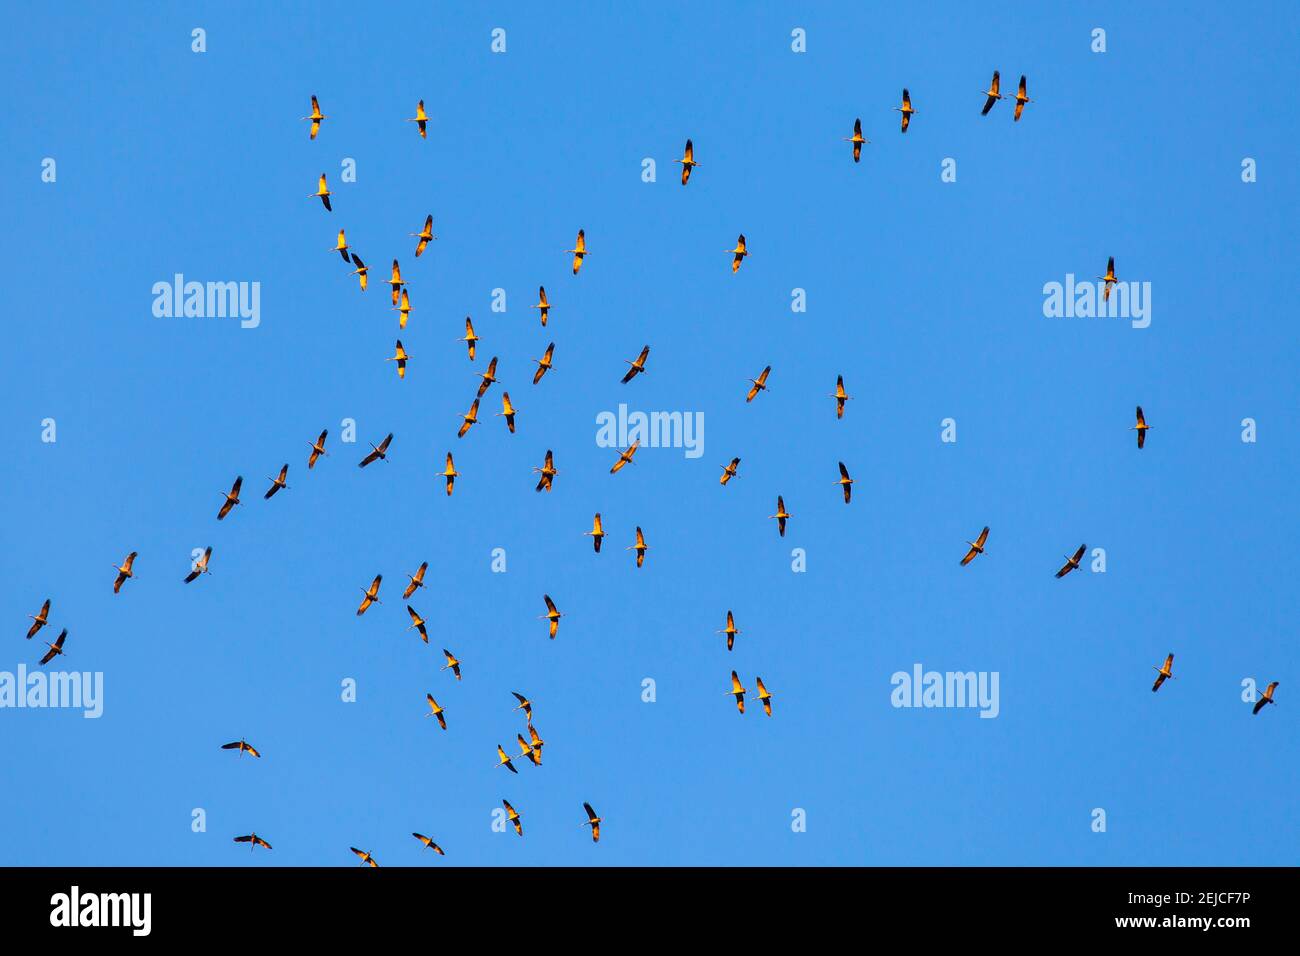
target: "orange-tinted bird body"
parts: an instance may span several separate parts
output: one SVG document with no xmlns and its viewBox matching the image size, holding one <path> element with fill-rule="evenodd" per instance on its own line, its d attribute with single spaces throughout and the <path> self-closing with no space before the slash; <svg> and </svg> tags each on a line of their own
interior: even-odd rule
<svg viewBox="0 0 1300 956">
<path fill-rule="evenodd" d="M 983 554 L 985 550 L 985 546 L 989 533 L 989 528 L 985 526 L 975 541 L 968 541 L 969 549 L 965 556 L 961 559 L 960 566 L 966 566 L 978 555 Z"/>
<path fill-rule="evenodd" d="M 685 145 L 684 154 L 683 158 L 674 161 L 682 165 L 681 178 L 681 185 L 685 186 L 688 182 L 693 168 L 700 165 L 694 161 L 693 144 L 692 140 L 688 138 Z"/>
<path fill-rule="evenodd" d="M 408 235 L 419 238 L 414 255 L 418 258 L 425 250 L 429 242 L 437 238 L 432 232 L 432 223 L 433 219 L 431 214 L 429 214 L 421 232 Z"/>
<path fill-rule="evenodd" d="M 987 115 L 996 102 L 1004 98 L 1000 93 L 1000 72 L 995 70 L 993 73 L 990 88 L 984 92 L 986 99 L 981 115 Z"/>
<path fill-rule="evenodd" d="M 732 686 L 732 690 L 728 692 L 735 697 L 736 702 L 739 713 L 743 715 L 745 707 L 744 697 L 747 692 L 738 677 L 737 672 L 733 670 L 731 674 Z"/>
<path fill-rule="evenodd" d="M 578 232 L 574 248 L 565 251 L 573 255 L 572 273 L 576 276 L 580 269 L 587 253 L 585 241 L 585 230 L 581 229 Z"/>
<path fill-rule="evenodd" d="M 1078 548 L 1074 554 L 1066 559 L 1066 563 L 1056 572 L 1055 577 L 1059 579 L 1063 577 L 1070 572 L 1079 568 L 1081 560 L 1086 550 L 1086 544 L 1082 544 Z"/>
<path fill-rule="evenodd" d="M 28 615 L 33 622 L 26 636 L 29 640 L 37 634 L 42 628 L 48 624 L 48 619 L 51 606 L 51 599 L 46 599 L 37 615 Z"/>
<path fill-rule="evenodd" d="M 1162 667 L 1154 668 L 1159 672 L 1152 687 L 1152 692 L 1157 692 L 1165 681 L 1173 677 L 1172 672 L 1172 665 L 1174 656 L 1171 652 L 1166 658 Z"/>
<path fill-rule="evenodd" d="M 133 577 L 133 565 L 134 561 L 137 556 L 137 552 L 131 551 L 126 557 L 121 566 L 115 566 L 115 570 L 118 572 L 114 582 L 113 592 L 117 594 L 126 580 Z M 38 627 L 34 625 L 32 630 L 28 635 L 29 639 Z M 48 601 L 47 606 L 46 610 L 48 610 Z"/>
<path fill-rule="evenodd" d="M 328 430 L 323 430 L 320 434 L 315 442 L 311 444 L 311 451 L 308 462 L 308 469 L 312 469 L 320 456 L 329 454 L 325 450 L 325 442 L 328 434 Z"/>
<path fill-rule="evenodd" d="M 831 395 L 836 399 L 836 411 L 837 419 L 842 419 L 844 414 L 846 402 L 853 398 L 847 394 L 845 389 L 842 374 L 837 377 L 836 391 Z"/>
<path fill-rule="evenodd" d="M 770 516 L 771 519 L 776 519 L 778 523 L 779 535 L 784 538 L 787 520 L 793 516 L 786 512 L 783 497 L 779 495 L 778 500 L 776 513 Z"/>
<path fill-rule="evenodd" d="M 1023 74 L 1020 78 L 1017 94 L 1015 98 L 1016 102 L 1014 113 L 1014 121 L 1018 122 L 1020 120 L 1024 106 L 1028 103 L 1033 102 L 1027 95 L 1027 83 L 1026 78 Z"/>
<path fill-rule="evenodd" d="M 1137 447 L 1141 450 L 1144 446 L 1146 433 L 1150 427 L 1146 423 L 1144 414 L 1141 406 L 1136 406 L 1136 424 L 1132 429 L 1137 431 Z"/>
<path fill-rule="evenodd" d="M 901 121 L 901 132 L 905 134 L 909 128 L 911 116 L 917 112 L 912 107 L 909 90 L 904 87 L 902 95 L 902 106 L 894 109 L 902 114 Z"/>
<path fill-rule="evenodd" d="M 314 141 L 318 134 L 322 122 L 327 116 L 322 114 L 317 97 L 314 93 L 311 97 L 311 115 L 302 118 L 302 120 L 311 120 L 311 125 L 309 135 L 309 139 Z"/>
<path fill-rule="evenodd" d="M 382 580 L 382 574 L 377 574 L 368 589 L 363 587 L 363 599 L 356 612 L 357 617 L 363 615 L 373 603 L 382 603 L 377 597 Z"/>
<path fill-rule="evenodd" d="M 1268 685 L 1263 693 L 1255 703 L 1252 711 L 1252 715 L 1257 715 L 1267 704 L 1275 704 L 1274 695 L 1276 689 L 1279 685 L 1279 681 L 1273 681 Z"/>
<path fill-rule="evenodd" d="M 542 378 L 552 367 L 552 362 L 555 343 L 551 342 L 548 346 L 542 358 L 536 360 L 538 367 L 534 374 L 533 381 L 534 385 L 538 384 Z"/>
<path fill-rule="evenodd" d="M 414 575 L 407 575 L 408 579 L 408 584 L 405 588 L 402 596 L 404 600 L 408 600 L 417 590 L 425 586 L 424 579 L 428 566 L 428 561 L 421 563 Z"/>
<path fill-rule="evenodd" d="M 540 313 L 541 324 L 544 328 L 547 324 L 550 308 L 546 293 L 544 286 L 539 286 L 539 301 L 531 307 L 538 309 Z"/>
<path fill-rule="evenodd" d="M 738 271 L 744 258 L 748 256 L 746 239 L 743 233 L 738 236 L 736 247 L 725 251 L 733 255 L 732 268 L 733 275 Z"/>
<path fill-rule="evenodd" d="M 735 639 L 742 631 L 736 627 L 734 619 L 733 612 L 729 609 L 726 615 L 726 628 L 715 633 L 726 634 L 728 652 L 733 650 Z"/>
<path fill-rule="evenodd" d="M 602 542 L 606 534 L 603 530 L 601 516 L 599 512 L 594 514 L 593 523 L 593 527 L 592 531 L 584 532 L 584 536 L 589 536 L 593 537 L 594 553 L 600 553 Z"/>
<path fill-rule="evenodd" d="M 382 460 L 387 461 L 387 451 L 393 438 L 393 433 L 389 433 L 379 445 L 371 445 L 372 450 L 359 464 L 359 468 L 364 468 L 377 460 Z"/>
<path fill-rule="evenodd" d="M 862 145 L 871 142 L 863 136 L 861 122 L 860 118 L 855 119 L 853 137 L 843 138 L 848 142 L 852 143 L 852 149 L 853 159 L 855 163 L 860 162 L 861 152 Z"/>
<path fill-rule="evenodd" d="M 415 116 L 406 120 L 417 123 L 420 137 L 427 140 L 427 128 L 428 116 L 426 112 L 423 99 L 419 99 Z"/>
<path fill-rule="evenodd" d="M 327 211 L 332 211 L 332 205 L 330 199 L 331 194 L 328 188 L 326 174 L 322 173 L 319 178 L 317 191 L 307 198 L 319 198 Z"/>
</svg>

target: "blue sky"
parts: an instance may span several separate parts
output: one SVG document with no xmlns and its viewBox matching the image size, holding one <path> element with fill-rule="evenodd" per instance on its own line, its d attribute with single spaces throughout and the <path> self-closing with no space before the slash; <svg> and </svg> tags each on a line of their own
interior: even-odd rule
<svg viewBox="0 0 1300 956">
<path fill-rule="evenodd" d="M 112 19 L 89 3 L 23 13 L 27 25 L 2 37 L 7 335 L 2 604 L 10 623 L 0 671 L 37 662 L 23 619 L 52 597 L 52 628 L 69 627 L 67 667 L 104 672 L 104 717 L 63 710 L 0 710 L 9 773 L 0 792 L 0 864 L 353 865 L 352 844 L 388 865 L 434 865 L 408 833 L 433 834 L 456 864 L 1295 864 L 1295 511 L 1295 84 L 1292 4 L 1036 6 L 655 3 L 541 11 L 528 4 L 197 4 Z M 704 456 L 650 447 L 614 478 L 594 417 L 619 406 L 704 413 Z M 1152 323 L 1043 317 L 1043 284 L 1098 275 L 1113 254 L 1121 277 L 1152 283 Z M 152 316 L 152 285 L 177 273 L 202 281 L 261 282 L 261 323 Z M 893 709 L 889 676 L 913 668 L 999 673 L 1001 711 Z M 490 414 L 462 441 L 454 433 L 489 356 L 520 411 L 516 435 Z M 534 697 L 545 766 L 493 770 L 494 748 L 525 728 L 510 691 Z M 396 255 L 410 284 L 409 375 L 399 383 L 389 362 L 397 327 L 381 274 Z M 1009 89 L 1026 72 L 1034 101 L 1016 125 L 1006 101 L 981 118 L 981 93 L 995 67 Z M 399 585 L 425 559 L 429 586 L 412 602 L 431 623 L 429 647 L 409 633 Z M 726 694 L 732 668 L 776 694 L 771 720 L 753 702 L 742 719 Z M 1052 578 L 1062 556 L 1081 543 L 1106 549 L 1107 571 Z M 330 248 L 339 227 L 375 272 L 364 296 Z M 1277 706 L 1251 717 L 1244 679 L 1281 680 Z M 502 797 L 524 814 L 525 839 L 490 829 Z M 534 494 L 531 470 L 551 448 L 560 472 L 551 495 Z M 244 474 L 246 504 L 218 525 L 219 490 Z M 185 586 L 190 549 L 212 544 L 212 576 Z M 672 162 L 690 135 L 701 165 L 683 190 Z M 366 445 L 392 430 L 391 462 L 357 470 Z M 383 603 L 357 619 L 358 589 L 383 572 Z M 962 569 L 963 542 L 988 524 L 990 553 Z M 418 261 L 409 236 L 431 212 L 439 238 Z M 138 577 L 113 596 L 111 566 L 133 549 Z M 306 472 L 307 442 L 327 426 L 332 456 Z M 315 143 L 301 121 L 315 92 L 329 117 Z M 567 613 L 555 642 L 545 639 L 543 592 Z M 591 253 L 577 279 L 564 252 L 582 227 Z M 646 374 L 625 387 L 618 379 L 644 343 L 653 347 Z M 871 143 L 855 166 L 843 141 L 858 116 Z M 1152 667 L 1172 650 L 1178 679 L 1151 694 Z M 264 478 L 288 460 L 290 490 L 263 502 Z M 586 799 L 606 817 L 598 847 L 580 829 Z M 468 313 L 483 339 L 473 366 L 457 341 Z M 531 361 L 553 340 L 556 369 L 534 388 Z M 462 477 L 449 500 L 436 477 L 450 448 Z M 753 254 L 733 277 L 725 251 L 742 231 Z M 770 363 L 771 391 L 746 405 L 746 380 Z M 597 510 L 611 536 L 598 557 L 583 534 Z M 904 137 L 893 109 L 906 85 L 918 112 Z M 335 192 L 333 214 L 307 198 L 323 170 Z M 640 524 L 652 549 L 642 570 L 624 549 Z M 715 632 L 731 607 L 743 632 L 732 653 Z M 854 398 L 841 422 L 828 395 L 840 373 Z M 783 540 L 768 519 L 780 492 L 794 516 Z M 431 118 L 427 142 L 404 120 L 423 96 Z M 259 762 L 217 749 L 244 735 L 265 753 Z M 1129 429 L 1138 403 L 1154 428 L 1142 452 Z M 422 717 L 430 690 L 447 709 L 447 733 Z M 858 481 L 849 507 L 834 484 L 841 459 Z M 546 330 L 529 307 L 542 283 L 554 307 Z M 230 838 L 255 830 L 276 847 L 253 855 Z M 464 661 L 461 684 L 439 670 L 443 645 Z M 736 454 L 742 477 L 720 489 L 717 465 Z M 342 419 L 356 420 L 358 445 L 338 443 Z M 1242 158 L 1258 161 L 1258 182 L 1241 182 Z M 505 548 L 508 572 L 491 572 L 491 549 Z M 192 28 L 206 29 L 207 53 L 191 52 Z M 657 160 L 658 182 L 641 181 L 642 158 Z M 957 443 L 939 441 L 945 417 L 957 420 Z M 1093 27 L 1107 30 L 1107 52 L 1090 51 Z M 1244 417 L 1258 421 L 1258 442 L 1241 442 Z M 506 29 L 507 53 L 490 52 L 494 27 Z M 192 808 L 207 811 L 207 833 L 191 832 Z M 357 702 L 339 700 L 344 677 L 358 682 Z M 793 28 L 807 30 L 807 53 L 790 50 Z"/>
</svg>

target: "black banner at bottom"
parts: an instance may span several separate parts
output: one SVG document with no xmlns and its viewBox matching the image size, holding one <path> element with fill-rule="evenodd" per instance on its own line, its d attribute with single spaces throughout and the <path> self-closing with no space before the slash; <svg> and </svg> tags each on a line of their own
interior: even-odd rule
<svg viewBox="0 0 1300 956">
<path fill-rule="evenodd" d="M 262 933 L 338 942 L 388 928 L 437 930 L 440 925 L 489 933 L 513 923 L 531 942 L 551 935 L 646 929 L 672 922 L 690 928 L 690 937 L 761 941 L 768 932 L 854 925 L 860 931 L 920 933 L 928 940 L 991 933 L 1002 939 L 1061 940 L 1104 934 L 1168 937 L 1181 944 L 1194 934 L 1221 945 L 1278 938 L 1295 922 L 1292 900 L 1295 870 L 1278 868 L 870 868 L 744 869 L 574 868 L 489 869 L 443 867 L 382 869 L 0 868 L 0 917 L 8 938 L 77 932 L 84 943 L 94 937 L 220 940 Z"/>
</svg>

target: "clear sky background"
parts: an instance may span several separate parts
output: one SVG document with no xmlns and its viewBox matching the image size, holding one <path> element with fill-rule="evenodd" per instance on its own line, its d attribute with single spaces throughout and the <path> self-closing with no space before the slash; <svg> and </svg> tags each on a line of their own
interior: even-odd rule
<svg viewBox="0 0 1300 956">
<path fill-rule="evenodd" d="M 40 658 L 24 617 L 53 597 L 52 629 L 69 627 L 66 666 L 105 673 L 105 712 L 1 710 L 0 864 L 354 865 L 350 844 L 389 864 L 1294 864 L 1296 860 L 1296 334 L 1296 8 L 1292 3 L 1023 5 L 658 3 L 539 8 L 531 4 L 184 4 L 132 15 L 81 3 L 23 12 L 0 39 L 5 331 L 2 670 Z M 1121 277 L 1152 283 L 1153 322 L 1043 318 L 1043 283 L 1099 274 L 1113 254 Z M 629 408 L 704 412 L 704 456 L 648 447 L 612 478 L 613 451 L 596 446 L 596 414 Z M 999 672 L 1001 714 L 891 708 L 890 674 L 913 667 Z M 151 286 L 180 272 L 192 280 L 261 282 L 261 322 L 153 317 Z M 495 747 L 525 728 L 510 691 L 534 697 L 545 765 L 494 770 Z M 454 433 L 489 356 L 520 411 L 514 436 L 498 417 L 500 385 L 465 440 Z M 411 286 L 407 379 L 386 362 L 397 330 L 383 278 L 396 255 Z M 1034 101 L 1015 124 L 1008 101 L 979 116 L 992 69 L 1011 87 L 1023 71 Z M 412 602 L 431 623 L 428 647 L 410 633 L 399 587 L 423 559 L 430 585 Z M 776 694 L 772 719 L 726 697 L 732 668 Z M 1081 543 L 1107 550 L 1107 571 L 1053 579 L 1062 557 Z M 339 227 L 375 271 L 364 296 L 330 247 Z M 1242 679 L 1281 680 L 1277 705 L 1252 718 Z M 234 475 L 245 475 L 245 505 L 219 525 L 214 512 Z M 502 797 L 524 814 L 525 839 L 490 829 Z M 560 470 L 553 494 L 534 494 L 532 473 L 550 447 Z M 183 586 L 191 548 L 212 544 L 212 576 Z M 357 470 L 366 445 L 392 430 L 391 462 Z M 685 189 L 672 162 L 690 135 L 701 165 Z M 553 643 L 539 619 L 544 591 L 567 613 Z M 358 590 L 379 572 L 384 603 L 357 619 Z M 111 566 L 134 549 L 138 576 L 114 597 Z M 963 570 L 964 541 L 989 524 L 989 553 Z M 643 343 L 652 345 L 648 374 L 625 386 L 618 380 Z M 315 143 L 301 121 L 315 92 L 329 117 Z M 418 261 L 410 238 L 431 212 L 439 238 Z M 307 473 L 307 442 L 327 426 L 332 454 Z M 449 448 L 463 476 L 448 500 L 436 475 Z M 577 279 L 565 252 L 582 226 L 591 254 Z M 288 461 L 290 490 L 263 502 L 264 478 Z M 607 820 L 597 847 L 580 827 L 587 799 Z M 893 109 L 906 85 L 919 112 L 904 137 Z M 556 369 L 534 388 L 531 361 L 553 340 Z M 845 142 L 856 116 L 872 141 L 856 166 Z M 771 391 L 746 405 L 746 380 L 770 363 Z M 1152 695 L 1153 666 L 1173 651 L 1177 678 Z M 610 536 L 598 557 L 583 534 L 599 509 Z M 468 313 L 482 338 L 476 364 L 457 340 Z M 743 632 L 733 653 L 715 633 L 731 607 Z M 828 395 L 840 373 L 854 398 L 841 422 Z M 725 253 L 741 231 L 753 253 L 736 276 Z M 625 549 L 639 524 L 652 548 L 642 570 Z M 259 762 L 217 749 L 244 735 L 265 753 Z M 333 214 L 308 197 L 324 170 L 335 193 Z M 779 492 L 794 516 L 783 540 L 769 519 Z M 405 121 L 422 96 L 431 118 L 427 142 Z M 541 282 L 554 305 L 546 330 L 529 307 Z M 428 690 L 447 708 L 448 732 L 423 717 Z M 834 484 L 841 459 L 858 481 L 849 507 Z M 1141 453 L 1130 430 L 1139 403 L 1153 428 Z M 276 849 L 252 854 L 230 838 L 255 830 Z M 431 833 L 449 853 L 436 862 L 408 834 Z M 443 645 L 463 660 L 463 682 L 439 670 Z M 742 477 L 722 489 L 718 465 L 736 454 Z M 358 445 L 339 444 L 342 419 L 356 419 Z M 1241 182 L 1242 158 L 1258 160 L 1258 183 Z M 1241 442 L 1242 418 L 1258 420 L 1258 443 Z M 944 417 L 957 419 L 958 442 L 939 442 Z M 490 53 L 492 28 L 507 30 L 507 53 Z M 1090 52 L 1092 28 L 1107 29 L 1107 53 Z M 641 182 L 642 158 L 658 160 L 658 182 Z M 40 181 L 42 158 L 57 159 L 57 183 Z M 191 809 L 207 810 L 207 833 L 191 833 Z M 943 158 L 957 159 L 957 183 L 940 182 Z M 192 28 L 207 30 L 207 53 L 191 53 Z M 807 53 L 790 51 L 793 28 L 807 29 Z M 790 311 L 793 288 L 807 289 L 807 313 Z M 496 287 L 507 289 L 508 312 L 489 311 Z"/>
</svg>

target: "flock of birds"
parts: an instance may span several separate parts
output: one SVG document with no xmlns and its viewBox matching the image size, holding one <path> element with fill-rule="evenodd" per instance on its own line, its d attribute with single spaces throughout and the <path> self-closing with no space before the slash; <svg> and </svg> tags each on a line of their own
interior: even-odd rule
<svg viewBox="0 0 1300 956">
<path fill-rule="evenodd" d="M 532 700 L 513 690 L 530 736 L 515 734 L 520 752 L 512 756 L 498 743 L 496 765 L 517 774 L 514 759 L 523 759 L 540 768 L 544 743 L 533 723 Z M 413 308 L 398 260 L 393 259 L 389 281 L 392 310 L 399 313 L 398 329 L 405 329 Z M 480 376 L 477 392 L 456 433 L 462 439 L 478 421 L 479 402 L 497 379 L 497 358 L 493 356 Z M 1021 75 L 1015 96 L 1004 96 L 1000 91 L 1000 73 L 994 70 L 981 115 L 987 115 L 1000 99 L 1014 98 L 1014 121 L 1019 122 L 1028 99 L 1026 77 Z M 357 277 L 362 293 L 368 289 L 368 266 L 347 242 L 345 230 L 340 228 L 333 248 Z M 243 476 L 238 476 L 226 492 L 215 518 L 225 520 L 242 503 Z M 540 476 L 535 490 L 551 492 L 557 472 L 552 451 L 547 449 L 542 466 L 532 469 Z M 626 385 L 645 372 L 651 349 L 646 344 L 635 359 L 625 361 L 629 368 L 620 380 Z M 359 617 L 380 600 L 383 575 L 378 573 L 364 592 L 356 613 Z M 564 251 L 572 257 L 572 275 L 578 276 L 587 255 L 585 231 L 579 228 L 573 248 Z M 964 567 L 985 553 L 990 528 L 985 525 L 959 562 Z M 131 551 L 115 569 L 114 594 L 119 593 L 124 583 L 132 577 L 137 552 Z M 359 461 L 361 469 L 386 458 L 394 436 L 390 432 Z M 208 572 L 213 550 L 210 545 L 194 561 L 183 582 L 192 583 Z M 686 186 L 697 166 L 693 141 L 687 138 L 681 164 L 681 186 Z M 543 596 L 549 638 L 556 639 L 562 614 L 549 594 Z M 413 255 L 418 259 L 435 238 L 431 213 L 419 232 L 408 234 L 418 240 Z M 752 379 L 744 400 L 751 402 L 769 387 L 770 364 Z M 407 602 L 425 585 L 426 561 L 409 578 L 401 598 Z M 642 568 L 649 549 L 641 526 L 635 528 L 635 542 L 626 549 L 634 551 L 636 568 Z M 306 468 L 313 469 L 320 457 L 326 455 L 327 428 L 311 442 Z M 843 139 L 852 144 L 852 161 L 860 163 L 862 146 L 867 143 L 859 117 L 854 123 L 853 135 Z M 1054 574 L 1059 579 L 1078 569 L 1088 547 L 1082 543 Z M 552 367 L 555 345 L 552 341 L 537 362 L 532 381 L 535 386 Z M 52 601 L 46 599 L 33 620 L 26 638 L 32 639 L 48 624 Z M 283 464 L 262 497 L 268 500 L 287 488 L 289 464 Z M 315 95 L 311 96 L 310 139 L 315 141 L 326 118 Z M 727 254 L 732 255 L 731 270 L 736 273 L 748 255 L 746 237 L 742 233 Z M 737 672 L 732 670 L 730 695 L 734 697 L 738 711 L 744 714 L 747 690 Z M 398 377 L 404 379 L 410 357 L 399 338 L 388 361 L 395 362 Z M 783 537 L 792 514 L 787 511 L 783 496 L 778 494 L 775 513 L 768 517 L 777 522 L 778 534 Z M 843 419 L 849 396 L 841 374 L 830 397 L 835 398 L 837 419 Z M 411 624 L 426 645 L 430 641 L 425 620 L 410 602 L 405 604 Z M 63 654 L 68 631 L 65 627 L 40 659 L 41 666 Z M 915 111 L 908 89 L 902 90 L 901 132 L 906 134 Z M 843 462 L 837 464 L 844 503 L 850 505 L 854 480 Z M 582 804 L 593 841 L 599 841 L 602 819 L 588 802 Z M 471 318 L 466 316 L 464 337 L 470 362 L 475 361 L 478 341 Z M 605 534 L 600 513 L 594 514 L 592 530 L 583 533 L 593 539 L 594 552 L 600 553 Z M 609 473 L 615 474 L 632 461 L 641 443 L 637 441 L 620 452 Z M 1136 407 L 1136 447 L 1143 450 L 1149 429 L 1142 407 Z M 429 116 L 421 99 L 412 118 L 421 138 L 427 140 Z M 443 476 L 447 495 L 452 496 L 457 473 L 451 452 L 447 452 Z M 429 692 L 427 717 L 434 717 L 443 731 L 447 730 L 446 711 Z M 503 388 L 501 413 L 510 432 L 514 434 L 516 409 Z M 756 677 L 756 694 L 766 714 L 771 717 L 773 697 L 760 677 Z M 319 198 L 326 211 L 333 211 L 326 175 L 321 173 L 313 198 Z M 1157 671 L 1153 693 L 1171 678 L 1174 656 L 1171 652 Z M 254 832 L 234 837 L 234 842 L 270 850 L 272 844 Z M 1255 702 L 1253 715 L 1272 703 L 1279 681 L 1272 681 Z M 257 758 L 262 754 L 243 738 L 220 747 Z M 461 661 L 447 648 L 442 649 L 446 662 L 440 670 L 451 670 L 457 682 L 461 680 Z M 540 286 L 536 305 L 543 328 L 547 325 L 550 309 L 545 287 Z M 519 836 L 523 835 L 522 817 L 507 800 L 502 801 L 507 819 Z M 729 652 L 740 632 L 729 609 L 723 630 Z M 719 482 L 723 487 L 738 474 L 741 459 L 736 457 L 723 467 Z M 1109 258 L 1104 280 L 1104 299 L 1116 282 L 1114 257 Z M 411 836 L 440 856 L 446 854 L 433 838 L 414 831 Z M 363 866 L 379 866 L 371 852 L 350 846 Z"/>
</svg>

